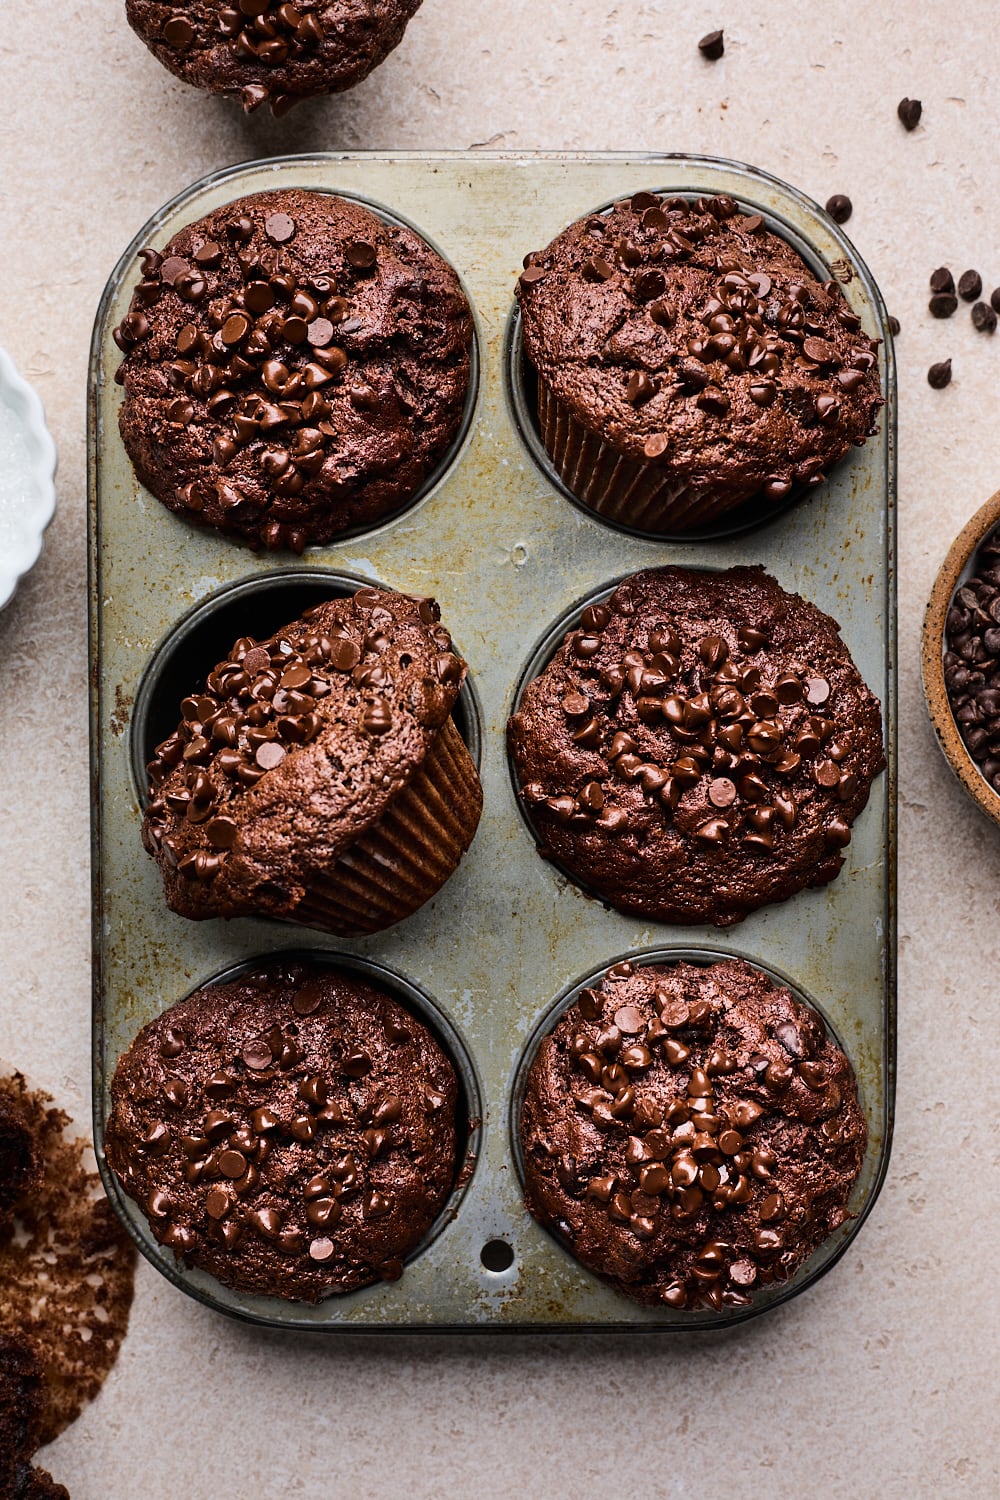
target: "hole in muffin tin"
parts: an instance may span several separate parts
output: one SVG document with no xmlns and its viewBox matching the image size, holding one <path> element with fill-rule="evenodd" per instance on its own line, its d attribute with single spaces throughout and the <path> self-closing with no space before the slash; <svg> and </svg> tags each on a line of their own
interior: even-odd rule
<svg viewBox="0 0 1000 1500">
<path fill-rule="evenodd" d="M 458 460 L 469 439 L 479 394 L 481 365 L 479 348 L 480 342 L 478 316 L 468 286 L 458 269 L 431 236 L 404 216 L 380 203 L 348 190 L 309 186 L 306 191 L 344 199 L 367 210 L 387 225 L 408 230 L 420 238 L 455 274 L 470 311 L 472 334 L 469 349 L 469 378 L 459 423 L 452 440 L 415 492 L 396 507 L 368 522 L 344 529 L 336 534 L 333 542 L 338 543 L 363 535 L 372 535 L 411 511 L 431 494 Z M 307 544 L 306 551 L 312 552 L 317 544 Z M 224 539 L 231 544 L 235 538 L 228 535 Z"/>
<path fill-rule="evenodd" d="M 157 746 L 177 728 L 182 698 L 199 689 L 216 663 L 224 658 L 241 635 L 263 640 L 299 617 L 307 609 L 328 599 L 349 596 L 362 587 L 380 587 L 392 592 L 389 586 L 364 577 L 330 569 L 300 567 L 274 570 L 223 586 L 191 608 L 174 626 L 157 647 L 140 680 L 130 724 L 130 764 L 136 794 L 143 809 L 148 801 L 147 766 Z M 478 770 L 481 766 L 483 742 L 482 713 L 477 694 L 468 674 L 451 715 Z"/>
<path fill-rule="evenodd" d="M 779 988 L 787 989 L 796 1001 L 818 1014 L 829 1038 L 843 1051 L 851 1065 L 858 1091 L 859 1104 L 870 1131 L 866 1158 L 871 1150 L 878 1130 L 867 1107 L 862 1078 L 851 1053 L 822 1005 L 804 988 L 781 971 L 755 957 L 733 949 L 687 946 L 658 946 L 620 954 L 566 986 L 542 1014 L 522 1050 L 511 1087 L 508 1126 L 510 1149 L 523 1195 L 525 1184 L 524 1159 L 519 1126 L 531 1066 L 542 1041 L 550 1034 L 583 989 L 598 986 L 612 967 L 626 961 L 638 969 L 652 966 L 673 967 L 683 961 L 704 969 L 725 959 L 748 963 Z M 811 1281 L 831 1268 L 847 1248 L 875 1200 L 863 1183 L 863 1169 L 853 1188 L 854 1211 L 844 1224 L 819 1246 L 791 1278 L 759 1292 L 754 1304 L 780 1302 L 797 1291 L 804 1280 Z M 548 1235 L 585 1275 L 594 1274 L 575 1260 L 567 1244 L 556 1234 L 546 1229 Z M 674 1316 L 681 1322 L 704 1316 L 717 1316 L 721 1322 L 732 1321 L 729 1314 L 714 1315 L 682 1310 Z M 857 1200 L 867 1193 L 866 1202 Z"/>
<path fill-rule="evenodd" d="M 484 1244 L 480 1253 L 480 1259 L 484 1268 L 491 1273 L 500 1274 L 508 1271 L 513 1266 L 515 1259 L 515 1253 L 513 1249 L 504 1239 L 491 1239 Z"/>
<path fill-rule="evenodd" d="M 327 949 L 292 948 L 275 950 L 234 964 L 204 979 L 180 998 L 187 999 L 207 986 L 231 983 L 252 970 L 279 963 L 297 961 L 343 972 L 385 992 L 422 1023 L 433 1036 L 454 1068 L 457 1083 L 455 1175 L 451 1190 L 426 1234 L 404 1259 L 404 1266 L 409 1266 L 430 1247 L 453 1222 L 474 1175 L 481 1153 L 483 1106 L 479 1077 L 465 1040 L 426 990 L 396 971 L 354 954 Z M 102 1140 L 99 1144 L 99 1163 L 109 1198 L 142 1254 L 177 1286 L 207 1306 L 242 1312 L 246 1294 L 233 1293 L 208 1273 L 198 1272 L 196 1281 L 153 1236 L 141 1209 L 125 1192 L 104 1159 Z M 238 1296 L 241 1306 L 235 1309 L 203 1289 L 205 1282 L 220 1288 L 223 1297 Z M 346 1296 L 372 1295 L 383 1284 L 377 1281 Z M 291 1310 L 304 1304 L 275 1299 Z M 104 1120 L 97 1122 L 103 1138 Z"/>
<path fill-rule="evenodd" d="M 598 514 L 567 486 L 549 455 L 542 438 L 537 409 L 538 380 L 536 372 L 525 352 L 519 303 L 514 300 L 505 331 L 503 366 L 507 398 L 514 425 L 530 456 L 552 486 L 594 522 L 624 534 L 660 543 L 697 542 L 739 536 L 766 526 L 816 492 L 805 485 L 796 485 L 785 499 L 775 502 L 759 496 L 750 498 L 707 524 L 682 531 L 653 532 L 630 527 Z M 734 197 L 741 212 L 762 214 L 767 229 L 789 244 L 819 281 L 830 280 L 830 271 L 814 250 L 789 223 L 755 203 Z M 662 197 L 680 197 L 693 201 L 703 194 L 690 190 L 678 191 L 665 186 L 647 189 Z M 607 201 L 580 218 L 607 214 L 622 197 Z M 834 472 L 849 460 L 846 455 Z"/>
</svg>

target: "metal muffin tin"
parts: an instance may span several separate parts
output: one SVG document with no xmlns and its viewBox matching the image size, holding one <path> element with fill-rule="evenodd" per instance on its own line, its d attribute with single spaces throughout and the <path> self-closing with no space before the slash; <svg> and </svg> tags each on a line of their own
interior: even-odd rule
<svg viewBox="0 0 1000 1500">
<path fill-rule="evenodd" d="M 167 204 L 139 233 L 113 272 L 97 315 L 90 375 L 90 623 L 93 868 L 95 1142 L 106 1189 L 141 1250 L 177 1286 L 217 1310 L 278 1328 L 331 1330 L 716 1329 L 756 1315 L 805 1289 L 843 1254 L 879 1192 L 889 1158 L 895 1077 L 895 371 L 885 306 L 869 273 L 837 226 L 811 201 L 778 180 L 739 164 L 693 156 L 376 154 L 288 158 L 242 165 L 204 179 Z M 505 748 L 505 724 L 524 672 L 560 617 L 581 600 L 636 569 L 670 563 L 717 567 L 757 562 L 838 619 L 857 666 L 883 705 L 889 765 L 856 825 L 843 872 L 833 884 L 755 913 L 735 928 L 669 927 L 605 910 L 538 855 L 516 802 Z M 474 309 L 480 374 L 467 429 L 429 491 L 394 519 L 301 557 L 253 554 L 236 541 L 190 528 L 138 485 L 117 433 L 119 354 L 111 338 L 138 278 L 136 251 L 147 242 L 160 247 L 183 225 L 244 194 L 293 186 L 343 193 L 413 225 L 459 270 Z M 303 949 L 378 963 L 402 996 L 425 995 L 452 1033 L 469 1103 L 474 1169 L 448 1208 L 453 1217 L 413 1255 L 402 1279 L 309 1306 L 235 1294 L 162 1249 L 103 1161 L 103 1131 L 114 1064 L 142 1024 L 199 986 L 255 957 Z M 788 1284 L 760 1293 L 750 1309 L 686 1312 L 639 1307 L 593 1278 L 525 1212 L 513 1139 L 526 1049 L 586 978 L 624 956 L 660 961 L 739 955 L 784 978 L 826 1016 L 857 1069 L 871 1140 L 849 1221 Z M 386 932 L 352 942 L 265 920 L 189 922 L 165 909 L 158 870 L 139 845 L 144 747 L 158 731 L 193 629 L 224 630 L 234 597 L 248 604 L 254 579 L 279 591 L 322 587 L 324 569 L 333 593 L 353 577 L 435 597 L 471 671 L 462 727 L 480 761 L 486 805 L 477 837 L 452 880 L 415 916 Z M 802 503 L 686 540 L 640 538 L 609 527 L 568 499 L 532 438 L 530 403 L 523 386 L 512 292 L 524 255 L 597 206 L 644 189 L 689 195 L 727 193 L 793 243 L 819 272 L 836 276 L 869 335 L 885 340 L 882 373 L 887 402 L 877 436 L 852 454 Z M 261 620 L 275 609 L 275 594 L 261 591 Z"/>
</svg>

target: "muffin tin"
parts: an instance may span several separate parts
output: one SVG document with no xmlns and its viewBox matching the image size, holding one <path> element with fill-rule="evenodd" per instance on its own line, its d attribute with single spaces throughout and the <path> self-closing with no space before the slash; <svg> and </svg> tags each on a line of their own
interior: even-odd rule
<svg viewBox="0 0 1000 1500">
<path fill-rule="evenodd" d="M 725 1326 L 765 1312 L 814 1282 L 846 1249 L 882 1186 L 891 1140 L 895 1060 L 895 375 L 886 314 L 878 289 L 842 232 L 807 198 L 767 175 L 738 164 L 690 156 L 328 155 L 250 163 L 206 178 L 164 207 L 142 230 L 115 269 L 97 313 L 90 381 L 91 726 L 93 767 L 94 1077 L 95 1140 L 107 1190 L 144 1255 L 177 1286 L 217 1310 L 274 1327 L 304 1329 L 693 1329 Z M 843 872 L 833 884 L 754 914 L 736 928 L 668 927 L 605 910 L 538 855 L 516 801 L 503 733 L 519 685 L 559 618 L 630 571 L 667 563 L 714 567 L 757 562 L 839 620 L 856 664 L 883 705 L 889 766 L 857 823 Z M 234 541 L 190 529 L 137 484 L 117 433 L 119 355 L 110 338 L 138 280 L 137 248 L 162 245 L 184 224 L 245 193 L 292 186 L 339 192 L 415 227 L 460 271 L 475 314 L 479 373 L 466 427 L 427 493 L 394 519 L 301 557 L 254 555 Z M 102 1146 L 110 1073 L 141 1024 L 207 981 L 261 955 L 305 949 L 379 964 L 402 996 L 415 993 L 436 1009 L 468 1071 L 470 1174 L 449 1208 L 454 1218 L 413 1256 L 402 1279 L 310 1306 L 242 1296 L 183 1266 L 160 1247 L 105 1165 Z M 519 1084 L 533 1041 L 587 977 L 624 957 L 708 962 L 724 953 L 746 958 L 786 981 L 825 1016 L 855 1065 L 872 1140 L 847 1223 L 788 1284 L 762 1292 L 749 1310 L 681 1312 L 636 1306 L 585 1272 L 524 1210 L 514 1143 Z M 793 243 L 821 276 L 835 275 L 870 336 L 884 339 L 885 408 L 879 434 L 837 467 L 826 484 L 789 509 L 749 513 L 702 536 L 652 540 L 608 527 L 567 498 L 535 440 L 512 293 L 523 258 L 584 212 L 643 189 L 688 195 L 727 193 Z M 274 626 L 285 602 L 356 581 L 434 594 L 471 672 L 459 719 L 484 779 L 485 811 L 475 842 L 450 882 L 417 915 L 384 933 L 351 942 L 260 919 L 190 923 L 165 909 L 158 870 L 138 843 L 146 750 L 178 708 L 177 672 L 186 677 L 194 638 L 228 633 L 227 611 L 260 601 L 259 637 Z"/>
</svg>

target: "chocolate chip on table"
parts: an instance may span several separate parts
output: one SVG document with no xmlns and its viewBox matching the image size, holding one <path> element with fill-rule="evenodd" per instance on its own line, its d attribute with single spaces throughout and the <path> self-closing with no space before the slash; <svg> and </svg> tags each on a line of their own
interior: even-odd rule
<svg viewBox="0 0 1000 1500">
<path fill-rule="evenodd" d="M 915 129 L 921 117 L 922 111 L 922 105 L 921 101 L 904 97 L 897 106 L 897 114 L 908 133 Z"/>
<path fill-rule="evenodd" d="M 931 293 L 954 293 L 955 285 L 953 276 L 949 268 L 942 266 L 933 271 L 929 279 Z"/>
<path fill-rule="evenodd" d="M 899 336 L 901 329 L 899 320 L 894 316 L 890 315 L 888 320 L 890 330 L 894 338 Z"/>
<path fill-rule="evenodd" d="M 952 362 L 950 358 L 944 361 L 934 364 L 929 368 L 927 377 L 928 383 L 933 389 L 944 389 L 952 380 Z"/>
<path fill-rule="evenodd" d="M 972 268 L 962 273 L 958 283 L 958 293 L 966 302 L 973 302 L 978 299 L 982 291 L 982 279 L 978 272 Z"/>
<path fill-rule="evenodd" d="M 940 319 L 951 317 L 958 307 L 957 297 L 952 293 L 940 292 L 931 296 L 928 304 L 931 315 Z"/>
<path fill-rule="evenodd" d="M 724 34 L 721 29 L 712 31 L 702 37 L 698 44 L 698 48 L 705 60 L 716 61 L 724 55 Z"/>
<path fill-rule="evenodd" d="M 853 211 L 853 205 L 849 197 L 843 194 L 834 194 L 826 201 L 825 210 L 836 223 L 843 224 L 849 220 Z"/>
<path fill-rule="evenodd" d="M 971 309 L 971 320 L 976 330 L 992 334 L 997 328 L 997 313 L 990 304 L 978 300 Z"/>
<path fill-rule="evenodd" d="M 990 300 L 990 304 L 994 311 L 1000 314 L 1000 286 L 991 293 Z"/>
</svg>

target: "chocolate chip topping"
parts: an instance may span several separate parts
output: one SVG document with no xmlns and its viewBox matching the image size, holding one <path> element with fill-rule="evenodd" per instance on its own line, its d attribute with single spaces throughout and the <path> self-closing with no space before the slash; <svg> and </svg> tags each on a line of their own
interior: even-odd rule
<svg viewBox="0 0 1000 1500">
<path fill-rule="evenodd" d="M 158 747 L 149 767 L 149 801 L 142 828 L 143 845 L 159 862 L 169 907 L 190 918 L 254 913 L 292 918 L 312 879 L 323 875 L 382 815 L 418 771 L 453 709 L 467 669 L 452 649 L 436 603 L 365 586 L 353 596 L 321 603 L 262 643 L 245 636 L 181 704 L 178 729 Z"/>
<path fill-rule="evenodd" d="M 256 195 L 226 206 L 177 233 L 164 253 L 143 251 L 144 275 L 114 336 L 125 357 L 116 376 L 126 392 L 120 416 L 122 438 L 140 478 L 169 509 L 200 525 L 212 526 L 260 546 L 301 551 L 307 542 L 325 542 L 349 527 L 372 522 L 412 498 L 458 429 L 470 371 L 471 315 L 455 274 L 414 232 L 383 223 L 359 205 L 325 194 L 286 190 Z"/>
<path fill-rule="evenodd" d="M 850 1065 L 815 1014 L 743 960 L 725 960 L 706 968 L 615 965 L 599 986 L 584 991 L 541 1045 L 531 1067 L 520 1125 L 528 1207 L 583 1264 L 637 1301 L 677 1308 L 746 1306 L 758 1288 L 786 1280 L 848 1216 L 847 1203 L 865 1155 L 867 1131 Z M 616 1015 L 629 1013 L 630 1030 L 624 1035 Z"/>
<path fill-rule="evenodd" d="M 347 0 L 234 0 L 220 5 L 219 0 L 125 0 L 128 21 L 162 64 L 178 77 L 208 91 L 239 97 L 248 112 L 269 100 L 276 115 L 284 113 L 302 97 L 346 90 L 360 82 L 397 46 L 422 0 L 374 0 L 361 8 Z"/>
<path fill-rule="evenodd" d="M 724 492 L 732 505 L 759 492 L 780 499 L 799 483 L 819 483 L 828 468 L 871 432 L 881 404 L 876 344 L 866 336 L 835 281 L 819 284 L 793 249 L 765 228 L 760 215 L 743 215 L 731 198 L 664 199 L 646 192 L 573 224 L 544 249 L 529 256 L 518 286 L 526 352 L 542 382 L 581 424 L 628 458 L 665 464 L 680 485 L 697 492 Z M 805 349 L 807 340 L 824 350 L 819 359 Z"/>
<path fill-rule="evenodd" d="M 143 1028 L 119 1063 L 111 1085 L 112 1111 L 105 1135 L 108 1160 L 124 1188 L 143 1210 L 157 1239 L 187 1262 L 244 1291 L 311 1302 L 400 1274 L 401 1263 L 432 1225 L 455 1181 L 457 1084 L 451 1064 L 426 1028 L 393 999 L 353 976 L 303 963 L 276 960 L 228 984 L 208 986 Z M 184 1050 L 171 1065 L 162 1060 L 161 1042 L 167 1026 L 184 1037 Z M 178 1111 L 165 1093 L 175 1071 L 185 1084 L 186 1104 Z M 164 1122 L 166 1137 L 152 1152 L 148 1145 L 150 1125 Z M 221 1111 L 213 1082 L 221 1074 L 231 1081 Z M 427 1107 L 427 1088 L 442 1099 L 438 1110 Z M 256 1067 L 266 1050 L 271 1061 Z"/>
<path fill-rule="evenodd" d="M 879 705 L 862 681 L 832 619 L 796 595 L 787 594 L 762 568 L 736 568 L 717 573 L 665 568 L 635 574 L 569 632 L 543 673 L 528 686 L 507 731 L 522 796 L 544 851 L 617 909 L 675 922 L 735 923 L 754 908 L 832 879 L 841 867 L 851 824 L 867 801 L 872 779 L 884 766 Z"/>
</svg>

